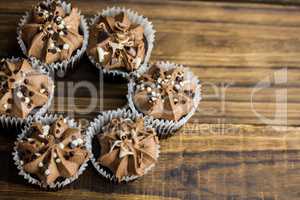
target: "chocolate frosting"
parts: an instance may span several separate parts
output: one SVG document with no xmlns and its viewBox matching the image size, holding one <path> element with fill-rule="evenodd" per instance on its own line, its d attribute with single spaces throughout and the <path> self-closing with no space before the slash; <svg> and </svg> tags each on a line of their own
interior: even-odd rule
<svg viewBox="0 0 300 200">
<path fill-rule="evenodd" d="M 155 132 L 153 128 L 145 128 L 144 124 L 144 120 L 141 118 L 137 119 L 135 122 L 129 119 L 115 118 L 107 125 L 103 129 L 104 133 L 98 136 L 98 138 L 101 148 L 101 154 L 98 159 L 98 162 L 102 165 L 109 168 L 115 175 L 118 182 L 122 181 L 124 177 L 133 176 L 141 176 L 145 174 L 145 170 L 155 164 L 157 160 L 159 142 Z"/>
<path fill-rule="evenodd" d="M 145 55 L 145 47 L 144 30 L 141 25 L 134 24 L 129 21 L 127 14 L 123 12 L 113 17 L 109 16 L 101 16 L 95 24 L 91 28 L 89 41 L 88 54 L 101 63 L 104 68 L 109 69 L 118 69 L 130 72 L 135 70 L 139 68 L 144 59 Z"/>
<path fill-rule="evenodd" d="M 148 72 L 140 77 L 137 81 L 134 95 L 133 99 L 134 103 L 138 110 L 142 112 L 155 118 L 178 121 L 184 116 L 190 112 L 194 104 L 193 99 L 197 85 L 189 79 L 186 76 L 186 70 L 182 67 L 177 67 L 173 69 L 168 70 L 164 69 L 159 63 L 151 66 Z"/>
<path fill-rule="evenodd" d="M 0 77 L 1 81 L 0 88 L 0 114 L 5 114 L 17 117 L 26 118 L 29 114 L 33 114 L 40 108 L 45 105 L 50 97 L 54 85 L 50 78 L 46 75 L 41 74 L 34 70 L 26 59 L 21 59 L 20 61 L 14 62 L 7 60 L 3 59 L 0 63 Z"/>
<path fill-rule="evenodd" d="M 74 176 L 80 167 L 88 158 L 88 152 L 83 144 L 83 139 L 79 128 L 70 128 L 67 123 L 66 120 L 61 117 L 50 125 L 45 125 L 40 122 L 35 122 L 31 125 L 30 134 L 28 137 L 18 142 L 18 150 L 24 171 L 33 175 L 37 176 L 42 183 L 48 185 L 53 184 L 59 178 L 68 178 Z"/>
<path fill-rule="evenodd" d="M 52 1 L 51 4 L 47 5 L 43 2 L 34 7 L 31 13 L 31 20 L 22 27 L 22 38 L 26 45 L 28 50 L 28 56 L 32 56 L 48 64 L 53 63 L 57 61 L 62 61 L 68 59 L 72 56 L 73 52 L 82 46 L 83 40 L 83 36 L 79 33 L 80 19 L 80 14 L 77 8 L 72 8 L 71 13 L 66 13 L 62 7 L 60 1 Z"/>
</svg>

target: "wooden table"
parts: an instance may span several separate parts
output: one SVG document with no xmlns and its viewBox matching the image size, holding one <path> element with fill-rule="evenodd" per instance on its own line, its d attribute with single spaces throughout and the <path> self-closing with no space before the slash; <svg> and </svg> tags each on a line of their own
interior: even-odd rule
<svg viewBox="0 0 300 200">
<path fill-rule="evenodd" d="M 1 129 L 0 140 L 0 199 L 21 199 L 25 200 L 38 199 L 131 199 L 183 199 L 187 200 L 202 199 L 262 199 L 286 200 L 300 199 L 300 128 L 300 35 L 300 1 L 289 0 L 189 1 L 131 0 L 115 1 L 80 0 L 72 2 L 77 6 L 89 17 L 107 6 L 124 6 L 133 9 L 146 16 L 152 21 L 157 31 L 156 42 L 151 61 L 168 60 L 183 64 L 192 68 L 202 81 L 204 98 L 197 112 L 185 127 L 178 131 L 177 136 L 161 141 L 161 155 L 157 166 L 147 175 L 137 181 L 124 185 L 112 185 L 99 176 L 90 165 L 85 172 L 76 182 L 57 192 L 46 192 L 28 184 L 20 177 L 12 161 L 11 153 L 17 132 L 11 129 Z M 126 105 L 126 82 L 106 80 L 102 86 L 98 71 L 84 57 L 78 66 L 63 79 L 56 79 L 58 91 L 51 111 L 58 111 L 73 115 L 77 119 L 91 120 L 101 111 L 120 107 Z M 8 1 L 0 0 L 0 57 L 21 55 L 17 44 L 15 31 L 18 21 L 22 14 L 34 4 L 34 0 L 14 0 Z M 90 103 L 91 96 L 85 88 L 78 89 L 73 96 L 72 89 L 67 93 L 67 88 L 71 88 L 82 81 L 89 81 L 96 89 L 98 96 L 92 95 L 97 104 L 91 113 L 85 114 L 82 109 Z"/>
</svg>

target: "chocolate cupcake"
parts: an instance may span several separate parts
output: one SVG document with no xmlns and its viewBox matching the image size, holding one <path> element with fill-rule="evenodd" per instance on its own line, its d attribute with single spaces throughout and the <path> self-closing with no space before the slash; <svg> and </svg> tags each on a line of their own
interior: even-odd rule
<svg viewBox="0 0 300 200">
<path fill-rule="evenodd" d="M 30 118 L 33 117 L 39 116 L 45 113 L 50 105 L 53 95 L 54 87 L 54 83 L 47 74 L 43 74 L 42 71 L 43 70 L 35 69 L 28 60 L 19 58 L 14 59 L 2 59 L 0 63 L 0 77 L 1 81 L 0 90 L 0 112 L 1 116 L 0 119 L 3 125 L 16 124 L 21 123 Z"/>
<path fill-rule="evenodd" d="M 144 74 L 135 80 L 131 80 L 129 87 L 129 92 L 128 96 L 129 100 L 129 105 L 133 110 L 144 114 L 154 119 L 159 119 L 155 122 L 158 123 L 161 119 L 160 125 L 161 125 L 167 122 L 173 124 L 171 129 L 170 125 L 165 131 L 169 132 L 173 131 L 183 125 L 192 115 L 197 107 L 200 100 L 200 85 L 198 80 L 188 68 L 171 63 L 158 62 L 150 67 L 147 73 Z"/>
<path fill-rule="evenodd" d="M 87 26 L 83 17 L 77 8 L 71 8 L 70 4 L 68 5 L 64 2 L 53 0 L 41 2 L 33 7 L 32 11 L 23 17 L 19 26 L 18 39 L 21 48 L 26 56 L 33 58 L 48 66 L 51 70 L 55 69 L 65 71 L 68 65 L 73 65 L 76 60 L 82 55 L 85 50 L 87 45 L 88 35 Z"/>
<path fill-rule="evenodd" d="M 154 129 L 146 125 L 143 118 L 141 116 L 137 116 L 126 110 L 118 110 L 114 111 L 104 112 L 92 123 L 87 132 L 90 138 L 87 143 L 87 145 L 92 154 L 91 161 L 100 174 L 114 182 L 118 183 L 131 181 L 144 175 L 156 164 L 159 153 L 159 142 Z"/>
<path fill-rule="evenodd" d="M 33 122 L 23 130 L 16 143 L 14 157 L 15 162 L 20 172 L 28 182 L 47 188 L 58 188 L 66 185 L 78 178 L 79 174 L 81 174 L 87 165 L 89 154 L 85 147 L 85 139 L 80 130 L 73 121 L 62 117 L 52 116 L 47 116 Z"/>
<path fill-rule="evenodd" d="M 145 66 L 141 66 L 148 62 L 153 47 L 154 31 L 151 24 L 147 20 L 147 19 L 134 13 L 129 10 L 117 8 L 112 8 L 104 11 L 99 15 L 96 16 L 92 21 L 87 53 L 90 59 L 98 68 L 103 69 L 104 73 L 110 73 L 114 75 L 121 75 L 126 78 L 130 72 L 141 72 Z"/>
</svg>

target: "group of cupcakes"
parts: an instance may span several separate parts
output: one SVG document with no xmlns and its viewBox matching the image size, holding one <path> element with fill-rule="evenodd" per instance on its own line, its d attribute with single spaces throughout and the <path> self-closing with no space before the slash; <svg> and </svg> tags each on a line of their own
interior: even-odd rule
<svg viewBox="0 0 300 200">
<path fill-rule="evenodd" d="M 198 79 L 190 69 L 174 63 L 161 61 L 152 64 L 148 64 L 153 46 L 155 31 L 151 22 L 146 18 L 130 10 L 123 8 L 108 8 L 91 19 L 89 25 L 84 17 L 77 8 L 73 8 L 65 2 L 55 0 L 47 0 L 39 3 L 23 16 L 17 30 L 17 39 L 21 49 L 26 58 L 14 58 L 0 60 L 0 76 L 1 80 L 0 93 L 0 121 L 4 127 L 22 127 L 22 131 L 18 137 L 14 147 L 13 158 L 20 174 L 30 183 L 38 185 L 44 188 L 60 188 L 74 181 L 86 169 L 88 161 L 92 163 L 97 172 L 113 183 L 125 183 L 143 176 L 157 163 L 160 151 L 159 139 L 172 135 L 178 129 L 184 125 L 196 110 L 201 99 L 201 86 Z M 51 71 L 60 76 L 64 76 L 69 68 L 79 61 L 85 51 L 92 63 L 105 75 L 115 77 L 122 77 L 128 80 L 128 106 L 115 110 L 101 112 L 90 124 L 86 129 L 82 129 L 73 119 L 59 115 L 46 113 L 54 95 L 54 82 L 50 77 Z"/>
</svg>

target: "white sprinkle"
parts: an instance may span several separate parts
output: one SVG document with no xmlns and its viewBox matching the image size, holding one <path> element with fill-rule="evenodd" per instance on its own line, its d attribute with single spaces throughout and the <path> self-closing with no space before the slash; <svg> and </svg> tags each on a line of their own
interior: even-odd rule
<svg viewBox="0 0 300 200">
<path fill-rule="evenodd" d="M 62 149 L 64 149 L 64 147 L 65 147 L 63 143 L 59 143 L 59 147 Z"/>
<path fill-rule="evenodd" d="M 161 83 L 162 79 L 160 78 L 158 78 L 157 81 L 159 83 Z"/>
<path fill-rule="evenodd" d="M 63 119 L 63 122 L 66 123 L 67 123 L 67 119 Z"/>
<path fill-rule="evenodd" d="M 45 138 L 45 135 L 41 134 L 39 134 L 40 139 L 41 138 Z"/>
<path fill-rule="evenodd" d="M 59 24 L 58 27 L 58 29 L 62 30 L 63 28 L 64 30 L 64 25 L 63 24 Z"/>
<path fill-rule="evenodd" d="M 62 31 L 60 31 L 59 34 L 60 36 L 64 36 L 64 32 Z"/>
<path fill-rule="evenodd" d="M 176 90 L 179 90 L 180 89 L 180 85 L 179 84 L 175 84 L 175 86 L 174 86 Z"/>
<path fill-rule="evenodd" d="M 69 29 L 72 27 L 70 25 L 66 25 L 66 28 Z"/>
<path fill-rule="evenodd" d="M 182 81 L 180 82 L 179 83 L 183 88 L 184 84 Z"/>
<path fill-rule="evenodd" d="M 80 138 L 78 138 L 77 141 L 79 145 L 82 144 L 83 144 L 83 140 Z"/>
<path fill-rule="evenodd" d="M 41 169 L 44 165 L 41 161 L 38 165 Z"/>
<path fill-rule="evenodd" d="M 151 87 L 147 87 L 147 91 L 149 94 L 152 90 Z"/>
<path fill-rule="evenodd" d="M 61 49 L 60 48 L 56 48 L 57 53 L 58 52 L 61 52 Z"/>
<path fill-rule="evenodd" d="M 25 102 L 26 104 L 30 103 L 30 98 L 29 97 L 25 97 Z"/>
<path fill-rule="evenodd" d="M 42 127 L 43 131 L 43 135 L 47 136 L 49 134 L 50 126 L 48 125 L 46 125 Z"/>
<path fill-rule="evenodd" d="M 57 155 L 54 151 L 53 156 L 55 158 L 57 158 Z"/>
<path fill-rule="evenodd" d="M 174 98 L 174 103 L 177 103 L 178 101 L 178 99 L 176 98 Z"/>
<path fill-rule="evenodd" d="M 50 45 L 50 47 L 52 50 L 55 46 L 55 44 L 51 42 Z"/>
<path fill-rule="evenodd" d="M 50 175 L 50 170 L 48 168 L 46 171 L 45 169 L 45 174 L 46 176 Z"/>
<path fill-rule="evenodd" d="M 56 161 L 56 163 L 60 163 L 62 161 L 58 158 L 54 161 Z"/>
<path fill-rule="evenodd" d="M 40 153 L 36 153 L 34 154 L 38 157 L 42 155 Z"/>
<path fill-rule="evenodd" d="M 171 75 L 167 75 L 167 78 L 170 79 L 171 77 Z"/>
<path fill-rule="evenodd" d="M 70 48 L 69 44 L 65 43 L 63 46 L 63 48 L 64 50 L 68 50 Z"/>
<path fill-rule="evenodd" d="M 8 108 L 8 104 L 5 103 L 3 106 L 6 110 Z"/>
<path fill-rule="evenodd" d="M 53 35 L 54 33 L 54 31 L 52 30 L 47 31 L 49 32 L 49 34 Z"/>
<path fill-rule="evenodd" d="M 58 21 L 61 21 L 62 19 L 63 18 L 59 16 L 55 19 Z"/>
<path fill-rule="evenodd" d="M 30 142 L 35 140 L 32 138 L 27 138 L 27 140 Z"/>
<path fill-rule="evenodd" d="M 21 166 L 22 165 L 24 164 L 24 161 L 21 160 L 19 161 Z"/>
<path fill-rule="evenodd" d="M 171 81 L 171 84 L 174 85 L 175 83 L 175 81 Z"/>
<path fill-rule="evenodd" d="M 46 91 L 46 89 L 42 88 L 42 90 L 41 88 L 39 92 L 41 93 L 45 93 Z"/>
<path fill-rule="evenodd" d="M 99 62 L 103 62 L 104 60 L 105 55 L 106 55 L 109 53 L 105 51 L 100 47 L 97 47 L 97 50 Z"/>
<path fill-rule="evenodd" d="M 23 97 L 23 93 L 20 91 L 17 92 L 17 97 L 22 98 Z"/>
<path fill-rule="evenodd" d="M 151 94 L 152 96 L 156 96 L 156 92 L 154 91 L 152 91 Z"/>
</svg>

